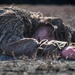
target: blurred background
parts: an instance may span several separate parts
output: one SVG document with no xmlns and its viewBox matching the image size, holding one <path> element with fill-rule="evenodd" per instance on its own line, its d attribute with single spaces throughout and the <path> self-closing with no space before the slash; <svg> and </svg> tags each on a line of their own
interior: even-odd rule
<svg viewBox="0 0 75 75">
<path fill-rule="evenodd" d="M 63 5 L 69 4 L 74 5 L 75 4 L 75 0 L 0 0 L 0 4 L 14 4 L 12 3 L 19 4 L 50 4 Z"/>
</svg>

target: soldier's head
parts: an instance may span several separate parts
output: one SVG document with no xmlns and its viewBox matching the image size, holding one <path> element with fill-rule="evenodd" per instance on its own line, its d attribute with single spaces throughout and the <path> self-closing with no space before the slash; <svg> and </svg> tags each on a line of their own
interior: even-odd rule
<svg viewBox="0 0 75 75">
<path fill-rule="evenodd" d="M 64 25 L 62 20 L 60 18 L 52 17 L 45 17 L 41 19 L 40 22 L 39 26 L 38 26 L 36 31 L 34 33 L 32 37 L 38 40 L 39 41 L 44 40 L 42 39 L 46 39 L 50 41 L 50 40 L 54 40 L 55 38 L 55 40 L 64 41 L 68 41 L 72 38 L 69 38 L 69 33 Z"/>
<path fill-rule="evenodd" d="M 36 39 L 40 42 L 41 40 L 46 39 L 49 41 L 52 40 L 54 40 L 54 27 L 52 25 L 46 24 L 46 25 L 42 23 L 42 25 L 38 27 L 38 28 L 34 33 L 32 37 Z"/>
</svg>

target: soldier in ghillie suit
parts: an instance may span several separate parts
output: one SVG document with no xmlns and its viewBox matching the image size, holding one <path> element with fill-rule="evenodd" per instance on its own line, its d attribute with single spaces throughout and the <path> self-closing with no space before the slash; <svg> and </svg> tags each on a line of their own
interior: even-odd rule
<svg viewBox="0 0 75 75">
<path fill-rule="evenodd" d="M 13 58 L 13 54 L 14 55 L 17 57 L 22 56 L 20 55 L 25 55 L 29 57 L 31 57 L 35 54 L 39 57 L 46 56 L 49 52 L 49 55 L 55 54 L 59 54 L 63 57 L 69 56 L 67 57 L 74 59 L 75 59 L 75 56 L 73 56 L 73 57 L 69 55 L 72 53 L 67 53 L 67 55 L 65 55 L 66 51 L 68 45 L 70 45 L 70 41 L 75 42 L 74 35 L 74 30 L 71 30 L 71 28 L 67 26 L 64 25 L 62 20 L 60 18 L 52 17 L 46 17 L 42 15 L 43 14 L 39 12 L 35 12 L 27 11 L 23 9 L 19 10 L 21 9 L 14 7 L 10 7 L 8 8 L 4 8 L 0 10 L 0 50 L 1 54 L 4 53 L 5 53 L 5 61 L 7 58 L 8 57 Z M 73 47 L 71 46 L 73 48 L 68 49 L 72 51 L 74 49 L 74 45 Z M 3 61 L 4 57 L 4 56 L 1 55 L 1 58 Z M 56 41 L 57 40 L 59 41 Z M 75 53 L 73 54 L 74 55 Z"/>
</svg>

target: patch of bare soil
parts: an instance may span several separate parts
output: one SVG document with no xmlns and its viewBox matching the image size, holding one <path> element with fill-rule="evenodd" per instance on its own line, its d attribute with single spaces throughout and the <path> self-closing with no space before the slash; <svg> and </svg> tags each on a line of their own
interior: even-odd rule
<svg viewBox="0 0 75 75">
<path fill-rule="evenodd" d="M 75 61 L 66 61 L 66 60 L 64 61 L 63 59 L 59 61 L 53 60 L 47 59 L 49 60 L 45 60 L 39 59 L 41 60 L 37 59 L 39 60 L 35 59 L 22 59 L 24 60 L 19 60 L 11 61 L 13 60 L 7 61 L 0 61 L 0 75 L 75 75 Z M 35 11 L 35 12 L 38 11 L 42 12 L 43 14 L 47 16 L 51 16 L 51 17 L 53 16 L 62 18 L 65 24 L 68 25 L 75 27 L 75 6 L 50 6 L 38 5 L 34 6 L 30 5 L 13 5 L 15 6 L 26 9 L 26 10 Z M 3 7 L 3 6 L 4 5 L 0 6 Z"/>
</svg>

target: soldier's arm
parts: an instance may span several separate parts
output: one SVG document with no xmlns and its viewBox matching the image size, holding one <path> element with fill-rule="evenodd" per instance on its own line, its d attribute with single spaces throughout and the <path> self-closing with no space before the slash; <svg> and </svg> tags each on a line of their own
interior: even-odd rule
<svg viewBox="0 0 75 75">
<path fill-rule="evenodd" d="M 61 55 L 61 57 L 64 57 L 66 59 L 71 59 L 75 60 L 75 45 L 71 45 L 69 46 L 67 42 L 59 41 L 54 40 L 50 41 L 46 41 L 44 42 L 40 45 L 40 49 L 38 46 L 38 55 L 40 56 L 44 56 L 42 55 L 47 56 L 48 54 L 53 56 L 54 55 Z M 39 55 L 39 53 L 40 53 L 40 54 Z"/>
<path fill-rule="evenodd" d="M 12 56 L 14 52 L 15 57 L 16 56 L 25 55 L 31 57 L 36 51 L 36 49 L 39 43 L 37 42 L 38 41 L 32 38 L 25 38 L 18 41 L 14 42 L 13 42 L 7 45 L 6 49 L 5 50 L 6 55 L 11 55 Z"/>
</svg>

